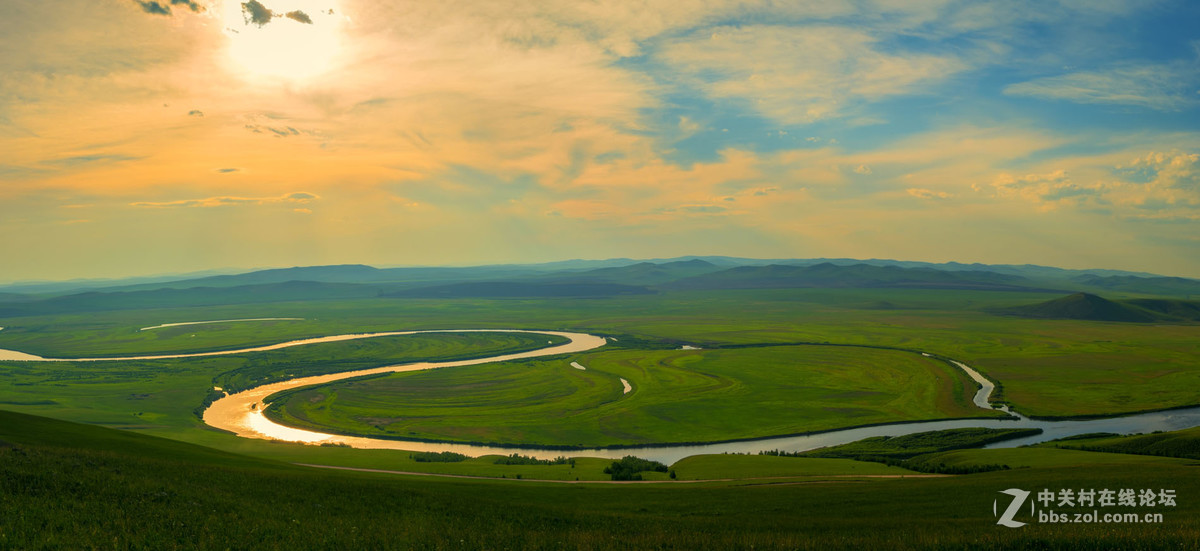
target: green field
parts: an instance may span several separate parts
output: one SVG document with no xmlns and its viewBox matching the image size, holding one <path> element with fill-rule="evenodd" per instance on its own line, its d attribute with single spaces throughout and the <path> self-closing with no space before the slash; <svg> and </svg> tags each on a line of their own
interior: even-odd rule
<svg viewBox="0 0 1200 551">
<path fill-rule="evenodd" d="M 112 432 L 8 416 L 0 426 L 0 547 L 309 548 L 899 548 L 1192 548 L 1200 544 L 1195 460 L 1048 448 L 974 449 L 927 453 L 894 465 L 841 458 L 707 455 L 681 459 L 666 473 L 643 472 L 644 484 L 608 485 L 607 460 L 581 457 L 560 465 L 497 465 L 498 455 L 448 462 L 417 462 L 411 452 L 314 446 L 247 439 L 208 429 L 196 415 L 214 387 L 244 388 L 264 381 L 422 360 L 468 358 L 547 346 L 548 337 L 513 334 L 436 334 L 344 342 L 206 358 L 103 362 L 0 362 L 0 408 L 131 430 Z M 520 328 L 580 331 L 614 337 L 606 347 L 580 354 L 347 381 L 297 392 L 281 403 L 290 423 L 401 437 L 574 445 L 738 439 L 904 420 L 982 415 L 968 400 L 976 387 L 958 371 L 919 352 L 964 360 L 999 383 L 1001 398 L 1028 415 L 1110 414 L 1200 404 L 1200 326 L 1032 319 L 991 315 L 988 310 L 1046 300 L 1039 293 L 894 289 L 749 289 L 730 291 L 687 291 L 598 299 L 355 299 L 96 312 L 2 319 L 0 347 L 49 356 L 90 356 L 225 350 L 333 334 L 447 328 Z M 1001 490 L 1097 486 L 1174 488 L 1181 498 L 1162 525 L 1031 525 L 1015 530 L 997 526 L 991 509 Z M 258 317 L 302 317 L 303 321 L 223 323 L 137 331 L 161 323 Z M 300 468 L 296 463 L 416 473 L 422 476 Z M 1156 453 L 1153 443 L 1137 441 L 1110 451 Z M 998 467 L 1008 470 L 916 479 L 916 472 L 974 472 Z M 1172 450 L 1192 445 L 1186 435 L 1155 439 Z M 206 446 L 140 438 L 138 432 Z M 623 395 L 620 378 L 628 379 L 634 391 Z"/>
<path fill-rule="evenodd" d="M 560 337 L 518 333 L 442 333 L 383 337 L 354 341 L 314 344 L 271 351 L 199 358 L 92 362 L 0 362 L 0 406 L 53 411 L 56 416 L 124 428 L 130 428 L 183 436 L 202 426 L 196 411 L 214 395 L 214 386 L 232 391 L 272 381 L 304 376 L 428 360 L 454 360 L 531 350 L 564 341 Z M 219 325 L 192 326 L 192 332 L 223 331 Z"/>
<path fill-rule="evenodd" d="M 698 455 L 682 459 L 671 466 L 677 473 L 677 480 L 743 479 L 747 480 L 781 478 L 843 476 L 865 475 L 876 476 L 904 476 L 920 474 L 911 470 L 869 462 L 840 459 L 805 457 L 788 457 L 749 455 Z"/>
<path fill-rule="evenodd" d="M 1189 429 L 1169 432 L 1158 432 L 1123 436 L 1107 435 L 1088 438 L 1084 435 L 1066 440 L 1058 440 L 1042 444 L 1042 446 L 1105 452 L 1154 455 L 1158 456 L 1200 459 L 1200 426 Z"/>
<path fill-rule="evenodd" d="M 827 472 L 788 485 L 771 480 L 693 484 L 679 482 L 621 485 L 437 479 L 305 468 L 134 434 L 0 412 L 0 548 L 306 549 L 331 548 L 412 549 L 565 549 L 753 549 L 1188 549 L 1200 545 L 1200 480 L 1194 476 L 1195 466 L 1173 459 L 1106 454 L 1102 462 L 1073 459 L 1059 468 L 1040 458 L 1048 453 L 1089 454 L 1081 451 L 1032 449 L 972 451 L 991 463 L 991 453 L 1037 454 L 1030 468 L 945 478 L 891 478 L 837 477 L 829 462 L 801 468 Z M 1002 490 L 1016 487 L 1032 491 L 1089 488 L 1173 489 L 1178 495 L 1177 506 L 1154 509 L 1164 515 L 1162 524 L 1031 524 L 1017 529 L 998 527 L 992 509 Z M 682 461 L 674 466 L 680 474 L 720 475 L 733 469 L 758 476 L 778 474 L 778 463 L 789 460 L 797 464 L 822 460 L 749 456 L 712 456 Z"/>
<path fill-rule="evenodd" d="M 0 319 L 0 347 L 49 356 L 80 356 L 229 349 L 339 333 L 446 328 L 522 327 L 591 332 L 617 337 L 609 347 L 636 350 L 647 357 L 687 344 L 703 347 L 805 342 L 901 347 L 964 360 L 1000 384 L 998 395 L 1024 414 L 1038 416 L 1106 415 L 1200 404 L 1200 324 L 1163 325 L 1021 318 L 990 315 L 989 309 L 1044 301 L 1046 294 L 1015 292 L 871 289 L 752 289 L 719 291 L 682 291 L 647 296 L 598 299 L 416 299 L 332 300 L 164 309 L 129 310 Z M 0 363 L 0 402 L 23 411 L 128 427 L 194 426 L 179 411 L 191 411 L 204 400 L 208 387 L 231 383 L 232 374 L 253 362 L 248 358 L 219 357 L 168 361 L 79 364 Z M 319 359 L 306 347 L 284 351 L 297 356 L 261 356 L 256 369 L 282 375 L 301 369 L 316 369 L 349 350 L 332 348 Z M 302 317 L 304 321 L 254 322 L 190 326 L 143 331 L 137 328 L 171 322 L 248 317 Z M 947 415 L 943 404 L 923 404 L 926 412 L 891 410 L 912 419 Z M 373 362 L 364 352 L 356 366 L 400 362 L 402 354 Z M 781 429 L 786 432 L 817 429 L 824 422 L 819 415 L 808 425 Z M 612 378 L 595 381 L 611 395 L 617 384 Z M 842 426 L 875 422 L 850 417 Z M 627 377 L 639 390 L 652 383 Z M 281 372 L 274 363 L 287 361 L 290 365 Z M 636 389 L 633 398 L 644 399 L 647 393 Z M 686 441 L 701 438 L 665 435 Z M 873 403 L 876 413 L 888 411 Z"/>
<path fill-rule="evenodd" d="M 267 411 L 284 424 L 349 434 L 484 443 L 582 447 L 733 440 L 826 430 L 846 426 L 935 418 L 1003 415 L 975 408 L 969 400 L 976 388 L 961 371 L 943 362 L 906 352 L 857 347 L 809 346 L 768 346 L 717 350 L 619 350 L 589 353 L 555 360 L 514 362 L 390 375 L 358 381 L 332 383 L 295 392 Z M 623 395 L 621 377 L 629 381 L 634 390 Z M 572 360 L 584 366 L 586 370 L 571 368 Z"/>
<path fill-rule="evenodd" d="M 1187 476 L 1195 478 L 1194 470 L 1200 465 L 1196 460 L 1145 456 L 1141 455 L 1095 452 L 1037 447 L 1022 448 L 977 449 L 949 451 L 923 458 L 927 462 L 943 463 L 949 466 L 962 467 L 995 464 L 1007 465 L 1013 469 L 1046 468 L 1078 468 L 1082 470 L 1088 470 L 1099 467 L 1116 467 L 1121 466 L 1132 471 L 1140 469 L 1154 469 L 1169 465 L 1192 468 L 1181 472 Z"/>
</svg>

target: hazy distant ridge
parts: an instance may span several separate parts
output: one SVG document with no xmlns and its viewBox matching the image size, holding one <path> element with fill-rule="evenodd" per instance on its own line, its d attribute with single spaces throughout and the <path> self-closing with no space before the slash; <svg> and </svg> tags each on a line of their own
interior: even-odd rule
<svg viewBox="0 0 1200 551">
<path fill-rule="evenodd" d="M 382 268 L 358 264 L 285 268 L 148 283 L 144 279 L 132 284 L 69 292 L 54 286 L 55 294 L 19 294 L 0 289 L 0 317 L 152 307 L 170 307 L 352 298 L 499 298 L 606 297 L 663 292 L 743 289 L 856 288 L 1017 291 L 1112 293 L 1189 298 L 1200 295 L 1200 281 L 1185 278 L 1131 275 L 1103 270 L 1077 271 L 1037 266 L 991 266 L 975 264 L 936 264 L 878 260 L 785 260 L 774 263 L 728 257 L 686 257 L 655 262 L 618 259 L 603 261 L 578 260 L 536 265 Z M 1193 319 L 1188 306 L 1130 302 L 1124 305 L 1154 319 Z M 1043 316 L 1037 310 L 1009 314 Z M 1127 313 L 1119 318 L 1138 317 Z M 1058 307 L 1047 307 L 1052 314 Z"/>
</svg>

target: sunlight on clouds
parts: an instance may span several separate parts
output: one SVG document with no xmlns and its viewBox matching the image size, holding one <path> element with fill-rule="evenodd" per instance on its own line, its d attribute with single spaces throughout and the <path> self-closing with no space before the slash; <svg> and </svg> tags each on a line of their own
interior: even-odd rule
<svg viewBox="0 0 1200 551">
<path fill-rule="evenodd" d="M 922 199 L 946 199 L 952 197 L 953 195 L 949 193 L 940 191 L 936 191 L 920 188 L 909 188 L 904 191 L 910 195 Z"/>
<path fill-rule="evenodd" d="M 1109 155 L 1093 158 L 1080 158 L 1062 161 L 1074 164 L 1076 176 L 1063 169 L 1019 176 L 1008 173 L 999 173 L 987 188 L 976 186 L 977 190 L 1001 199 L 1019 199 L 1033 205 L 1040 211 L 1053 211 L 1068 207 L 1106 213 L 1125 219 L 1170 221 L 1200 220 L 1200 154 L 1173 151 L 1146 153 L 1127 164 L 1109 165 Z"/>
<path fill-rule="evenodd" d="M 320 198 L 316 194 L 304 192 L 295 192 L 276 197 L 239 197 L 225 196 L 162 202 L 132 202 L 130 206 L 154 208 L 192 207 L 206 208 L 231 206 L 260 205 L 275 203 L 297 203 L 304 204 Z M 298 212 L 309 209 L 297 209 Z"/>
<path fill-rule="evenodd" d="M 537 255 L 725 254 L 875 256 L 983 260 L 994 254 L 1015 262 L 1057 261 L 1056 249 L 1137 234 L 1140 248 L 1113 249 L 1108 265 L 1125 264 L 1169 225 L 1193 232 L 1200 208 L 1196 173 L 1200 138 L 1191 130 L 1199 99 L 1194 47 L 1163 41 L 1154 60 L 1118 55 L 1110 28 L 1140 14 L 1135 2 L 1015 4 L 900 0 L 680 0 L 676 2 L 259 0 L 208 1 L 199 13 L 178 5 L 151 13 L 132 2 L 15 0 L 17 17 L 0 21 L 0 226 L 12 233 L 46 235 L 31 251 L 76 248 L 86 227 L 91 250 L 146 231 L 211 239 L 211 257 L 171 257 L 172 240 L 163 237 L 158 256 L 132 250 L 117 262 L 153 257 L 196 263 L 351 262 L 525 261 Z M 1162 246 L 1158 265 L 1177 266 L 1195 251 Z M 416 243 L 406 235 L 436 231 L 439 239 Z M 971 240 L 970 246 L 945 243 L 947 234 Z M 1041 100 L 1074 101 L 1070 110 Z M 280 251 L 268 260 L 253 251 Z M 311 247 L 291 243 L 304 234 Z"/>
<path fill-rule="evenodd" d="M 1153 220 L 1200 220 L 1200 154 L 1177 151 L 1152 152 L 1134 160 L 1130 165 L 1116 167 L 1115 173 L 1128 178 L 1130 168 L 1146 177 L 1121 182 L 1113 191 L 1111 199 L 1115 204 L 1132 207 L 1138 211 L 1128 215 L 1132 217 Z"/>
<path fill-rule="evenodd" d="M 343 17 L 339 15 L 340 7 L 335 0 L 274 0 L 241 2 L 237 0 L 222 0 L 220 15 L 228 39 L 230 60 L 245 71 L 250 78 L 275 78 L 298 81 L 312 78 L 332 70 L 340 55 Z"/>
<path fill-rule="evenodd" d="M 802 124 L 842 116 L 862 102 L 891 96 L 917 93 L 966 68 L 966 64 L 952 56 L 917 53 L 901 53 L 877 46 L 878 38 L 852 27 L 800 27 L 753 25 L 706 29 L 669 43 L 659 55 L 665 60 L 691 76 L 693 84 L 715 98 L 736 98 L 744 100 L 763 114 L 786 124 Z"/>
<path fill-rule="evenodd" d="M 1104 183 L 1079 184 L 1075 183 L 1065 170 L 1058 170 L 1050 173 L 1018 176 L 1006 173 L 999 174 L 991 183 L 996 198 L 1019 198 L 1038 205 L 1040 210 L 1054 210 L 1066 204 L 1079 204 L 1089 201 L 1094 201 L 1102 194 Z"/>
</svg>

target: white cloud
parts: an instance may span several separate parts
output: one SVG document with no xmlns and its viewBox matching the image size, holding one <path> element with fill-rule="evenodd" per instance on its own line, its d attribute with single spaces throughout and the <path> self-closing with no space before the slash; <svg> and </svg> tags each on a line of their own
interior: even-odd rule
<svg viewBox="0 0 1200 551">
<path fill-rule="evenodd" d="M 320 198 L 316 194 L 305 192 L 293 192 L 281 196 L 273 197 L 245 197 L 223 196 L 162 202 L 132 202 L 130 206 L 152 208 L 166 208 L 195 207 L 206 208 L 228 206 L 259 205 L 274 203 L 282 203 L 305 204 Z M 296 209 L 297 213 L 309 209 Z"/>
<path fill-rule="evenodd" d="M 681 116 L 679 122 L 679 130 L 682 138 L 690 137 L 700 131 L 702 127 L 698 122 L 686 116 Z"/>
<path fill-rule="evenodd" d="M 993 197 L 1003 199 L 1018 199 L 1036 205 L 1039 210 L 1047 211 L 1069 206 L 1103 210 L 1121 218 L 1160 220 L 1200 220 L 1200 154 L 1175 150 L 1167 152 L 1151 152 L 1138 157 L 1128 164 L 1105 166 L 1105 158 L 1066 160 L 1057 161 L 1074 164 L 1076 176 L 1064 169 L 1018 176 L 1008 173 L 999 173 L 988 186 L 975 186 L 978 191 L 991 192 Z"/>
<path fill-rule="evenodd" d="M 1039 205 L 1042 210 L 1052 210 L 1069 203 L 1077 204 L 1101 196 L 1106 185 L 1099 182 L 1084 184 L 1075 183 L 1066 170 L 1057 170 L 1049 173 L 1018 175 L 1003 173 L 996 176 L 991 183 L 994 196 L 1000 198 L 1019 198 Z"/>
<path fill-rule="evenodd" d="M 919 93 L 966 67 L 965 63 L 953 56 L 918 53 L 899 53 L 878 44 L 879 37 L 854 28 L 829 26 L 786 26 L 752 25 L 706 29 L 667 44 L 658 55 L 711 97 L 722 99 L 742 99 L 765 115 L 786 124 L 799 124 L 845 116 L 855 105 L 892 96 Z"/>
<path fill-rule="evenodd" d="M 941 191 L 937 191 L 921 188 L 910 188 L 905 191 L 910 195 L 922 199 L 946 199 L 952 197 L 952 194 Z"/>
<path fill-rule="evenodd" d="M 1195 85 L 1195 68 L 1189 70 L 1180 64 L 1168 65 L 1130 66 L 1101 71 L 1079 72 L 1058 76 L 1041 78 L 1008 86 L 1003 90 L 1006 95 L 1025 96 L 1070 101 L 1080 103 L 1134 105 L 1162 111 L 1175 111 L 1195 103 L 1196 99 L 1189 92 Z"/>
</svg>

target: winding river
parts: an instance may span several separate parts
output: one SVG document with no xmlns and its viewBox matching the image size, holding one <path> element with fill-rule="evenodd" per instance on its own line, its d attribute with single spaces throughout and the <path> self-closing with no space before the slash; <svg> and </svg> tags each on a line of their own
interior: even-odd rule
<svg viewBox="0 0 1200 551">
<path fill-rule="evenodd" d="M 561 455 L 613 458 L 634 455 L 670 464 L 685 457 L 698 454 L 749 453 L 776 449 L 793 452 L 846 443 L 874 436 L 895 436 L 935 430 L 976 427 L 997 428 L 1041 428 L 1044 432 L 1040 435 L 993 444 L 988 447 L 1011 447 L 1092 432 L 1130 433 L 1178 430 L 1200 425 L 1200 407 L 1195 407 L 1101 419 L 1079 420 L 1035 420 L 1010 412 L 1015 418 L 920 421 L 835 430 L 820 433 L 708 444 L 631 447 L 616 449 L 550 450 L 541 448 L 507 447 L 391 440 L 335 435 L 289 427 L 273 422 L 262 414 L 263 398 L 280 391 L 372 374 L 415 371 L 581 352 L 599 348 L 607 342 L 604 337 L 572 332 L 496 329 L 460 330 L 456 329 L 348 334 L 290 341 L 272 345 L 214 352 L 98 358 L 46 358 L 10 350 L 0 350 L 0 361 L 111 361 L 186 358 L 268 351 L 302 345 L 380 337 L 433 333 L 502 332 L 554 335 L 570 339 L 565 344 L 524 352 L 461 361 L 412 363 L 301 378 L 265 385 L 220 398 L 204 411 L 203 419 L 208 425 L 248 438 L 274 439 L 298 442 L 340 444 L 366 449 L 393 449 L 414 451 L 455 452 L 473 456 L 518 453 L 540 458 L 551 458 Z M 958 361 L 948 360 L 981 385 L 972 402 L 980 408 L 991 409 L 988 399 L 995 386 L 975 370 Z"/>
</svg>

